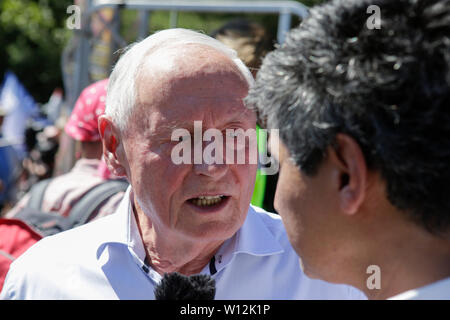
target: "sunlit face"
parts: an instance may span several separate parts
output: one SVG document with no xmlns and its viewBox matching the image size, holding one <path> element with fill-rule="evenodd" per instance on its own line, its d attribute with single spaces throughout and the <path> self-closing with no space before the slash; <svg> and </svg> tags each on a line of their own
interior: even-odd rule
<svg viewBox="0 0 450 320">
<path fill-rule="evenodd" d="M 284 144 L 280 142 L 280 151 L 278 156 L 280 163 L 280 171 L 274 203 L 277 211 L 281 216 L 290 241 L 292 245 L 301 259 L 304 272 L 310 277 L 330 279 L 330 272 L 335 272 L 337 263 L 336 255 L 338 255 L 340 250 L 336 235 L 335 228 L 339 229 L 335 217 L 337 203 L 333 191 L 333 187 L 328 179 L 329 175 L 326 167 L 322 167 L 316 175 L 308 176 L 301 172 L 291 159 L 288 151 Z"/>
<path fill-rule="evenodd" d="M 172 159 L 172 149 L 180 142 L 171 140 L 173 130 L 181 128 L 188 129 L 193 140 L 194 121 L 201 121 L 203 131 L 213 127 L 223 132 L 227 129 L 254 129 L 256 125 L 256 116 L 243 105 L 243 98 L 247 95 L 248 85 L 232 62 L 220 54 L 211 49 L 193 47 L 186 49 L 182 54 L 189 58 L 181 58 L 179 51 L 164 50 L 164 55 L 153 54 L 143 68 L 152 68 L 152 72 L 142 72 L 137 81 L 138 103 L 131 119 L 130 125 L 124 137 L 124 149 L 127 162 L 125 166 L 138 206 L 150 219 L 154 228 L 161 234 L 176 232 L 178 236 L 201 241 L 223 240 L 231 237 L 244 222 L 253 191 L 257 165 L 247 164 L 175 164 Z M 211 197 L 212 201 L 203 201 L 202 197 Z"/>
</svg>

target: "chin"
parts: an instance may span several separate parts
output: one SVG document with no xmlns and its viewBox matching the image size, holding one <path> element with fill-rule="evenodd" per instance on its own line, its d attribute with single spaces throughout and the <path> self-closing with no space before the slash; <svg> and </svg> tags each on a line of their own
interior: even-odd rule
<svg viewBox="0 0 450 320">
<path fill-rule="evenodd" d="M 329 270 L 323 269 L 315 268 L 309 264 L 306 263 L 300 259 L 300 261 L 301 267 L 305 275 L 311 279 L 320 280 L 325 281 L 330 283 L 339 284 L 344 283 L 342 282 L 337 280 L 332 273 L 329 273 Z"/>
<path fill-rule="evenodd" d="M 240 225 L 231 225 L 227 222 L 217 221 L 210 221 L 197 226 L 190 230 L 186 230 L 185 234 L 192 239 L 203 241 L 224 241 L 232 237 L 237 231 L 240 227 Z M 234 220 L 231 217 L 230 220 Z"/>
<path fill-rule="evenodd" d="M 313 279 L 321 279 L 318 274 L 315 270 L 311 265 L 304 256 L 302 256 L 297 248 L 296 249 L 297 255 L 299 256 L 299 260 L 300 266 L 304 274 Z"/>
<path fill-rule="evenodd" d="M 304 274 L 311 278 L 313 278 L 309 268 L 307 266 L 306 267 L 304 262 L 301 257 L 300 259 L 299 257 L 299 260 L 300 266 Z"/>
<path fill-rule="evenodd" d="M 312 279 L 320 279 L 320 277 L 315 274 L 310 268 L 306 267 L 302 264 L 302 269 L 305 275 Z"/>
</svg>

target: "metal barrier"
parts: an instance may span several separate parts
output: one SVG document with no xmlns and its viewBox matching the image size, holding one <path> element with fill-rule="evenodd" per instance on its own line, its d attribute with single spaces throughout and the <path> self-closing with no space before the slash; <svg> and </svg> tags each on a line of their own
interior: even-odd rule
<svg viewBox="0 0 450 320">
<path fill-rule="evenodd" d="M 291 28 L 291 19 L 293 15 L 301 19 L 305 18 L 308 14 L 308 8 L 299 2 L 291 1 L 189 1 L 176 1 L 128 0 L 88 0 L 83 15 L 83 22 L 80 30 L 75 30 L 75 35 L 63 54 L 62 61 L 62 67 L 67 106 L 71 111 L 78 96 L 84 88 L 93 81 L 89 77 L 89 61 L 92 51 L 90 46 L 95 41 L 100 42 L 102 36 L 106 31 L 117 48 L 122 48 L 128 44 L 119 33 L 120 24 L 119 11 L 125 9 L 138 10 L 139 17 L 138 38 L 144 38 L 149 34 L 148 25 L 152 12 L 159 11 L 170 11 L 170 28 L 177 27 L 177 12 L 238 13 L 279 14 L 277 37 L 279 43 L 283 43 L 286 32 Z M 91 31 L 91 20 L 94 14 L 105 8 L 113 9 L 114 15 L 108 22 L 100 15 L 94 15 L 103 23 L 103 28 L 94 35 Z"/>
</svg>

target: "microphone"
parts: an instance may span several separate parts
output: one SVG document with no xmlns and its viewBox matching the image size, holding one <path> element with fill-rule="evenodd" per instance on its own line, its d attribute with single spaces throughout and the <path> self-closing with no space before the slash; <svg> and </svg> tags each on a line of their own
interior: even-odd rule
<svg viewBox="0 0 450 320">
<path fill-rule="evenodd" d="M 215 280 L 208 275 L 198 275 L 186 276 L 176 272 L 171 273 L 165 273 L 162 280 L 156 287 L 154 291 L 155 299 L 158 300 L 214 300 L 216 289 L 215 284 Z"/>
</svg>

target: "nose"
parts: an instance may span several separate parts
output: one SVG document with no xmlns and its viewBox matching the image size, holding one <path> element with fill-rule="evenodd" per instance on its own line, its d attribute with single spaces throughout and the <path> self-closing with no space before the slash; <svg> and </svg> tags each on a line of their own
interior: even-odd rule
<svg viewBox="0 0 450 320">
<path fill-rule="evenodd" d="M 193 169 L 196 174 L 206 176 L 218 180 L 225 176 L 229 166 L 226 162 L 224 158 L 223 145 L 215 140 L 209 142 L 205 141 L 201 142 L 202 144 L 202 149 L 197 149 L 194 145 Z"/>
<path fill-rule="evenodd" d="M 226 173 L 228 169 L 228 165 L 226 164 L 218 164 L 214 163 L 212 164 L 208 164 L 203 161 L 201 164 L 194 164 L 193 167 L 194 172 L 199 175 L 207 176 L 214 179 L 214 180 L 218 180 L 225 176 Z"/>
</svg>

